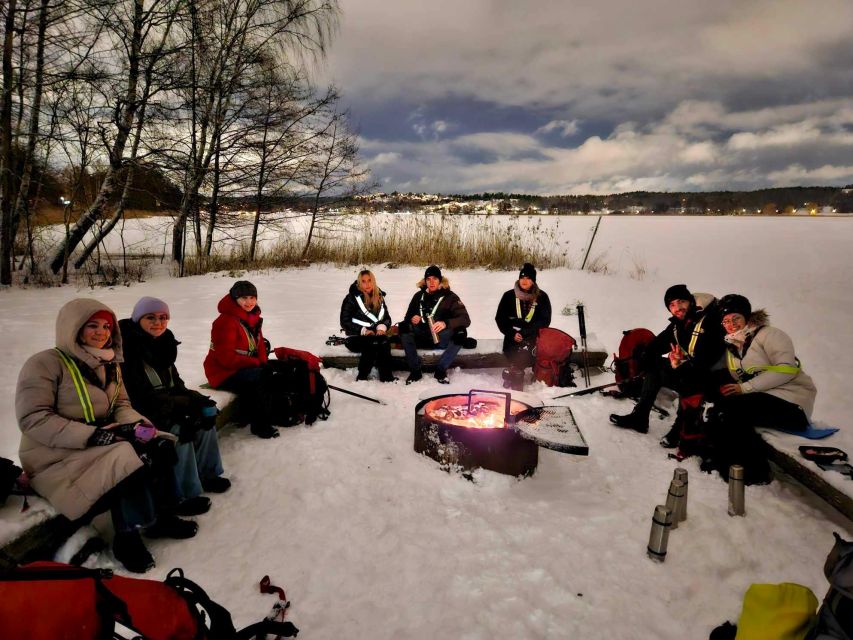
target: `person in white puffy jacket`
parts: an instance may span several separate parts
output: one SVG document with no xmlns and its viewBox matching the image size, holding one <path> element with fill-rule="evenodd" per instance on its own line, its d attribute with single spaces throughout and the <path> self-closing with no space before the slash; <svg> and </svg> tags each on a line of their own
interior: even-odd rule
<svg viewBox="0 0 853 640">
<path fill-rule="evenodd" d="M 753 427 L 764 426 L 793 431 L 805 430 L 809 424 L 816 396 L 816 388 L 812 380 L 804 371 L 796 356 L 791 338 L 783 331 L 769 324 L 768 314 L 762 309 L 753 311 L 749 300 L 742 295 L 728 294 L 719 301 L 719 311 L 726 334 L 725 364 L 715 407 L 716 419 L 712 421 L 713 465 L 726 477 L 730 463 L 744 466 L 745 480 L 750 484 L 769 482 L 772 478 L 762 442 Z"/>
</svg>

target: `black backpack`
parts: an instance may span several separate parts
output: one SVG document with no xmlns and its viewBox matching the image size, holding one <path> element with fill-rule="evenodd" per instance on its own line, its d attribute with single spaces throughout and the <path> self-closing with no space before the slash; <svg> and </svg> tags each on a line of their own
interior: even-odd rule
<svg viewBox="0 0 853 640">
<path fill-rule="evenodd" d="M 267 363 L 262 381 L 265 388 L 264 398 L 266 414 L 271 425 L 292 426 L 303 422 L 309 426 L 318 419 L 325 420 L 329 417 L 330 392 L 325 379 L 319 371 L 310 370 L 308 362 L 296 357 L 291 358 L 271 360 Z"/>
<path fill-rule="evenodd" d="M 3 505 L 8 497 L 15 489 L 17 480 L 23 472 L 21 468 L 15 465 L 11 460 L 0 457 L 0 505 Z"/>
</svg>

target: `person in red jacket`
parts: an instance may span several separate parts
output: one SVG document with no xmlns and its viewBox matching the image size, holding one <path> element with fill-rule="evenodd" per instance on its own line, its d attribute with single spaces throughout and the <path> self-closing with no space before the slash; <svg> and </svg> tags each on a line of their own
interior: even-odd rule
<svg viewBox="0 0 853 640">
<path fill-rule="evenodd" d="M 265 366 L 268 360 L 267 348 L 263 337 L 261 310 L 257 303 L 257 289 L 250 281 L 237 281 L 218 304 L 219 317 L 212 324 L 210 349 L 204 361 L 205 374 L 211 387 L 231 391 L 237 394 L 251 424 L 251 432 L 259 438 L 278 438 L 278 431 L 270 424 L 264 401 L 263 384 Z"/>
</svg>

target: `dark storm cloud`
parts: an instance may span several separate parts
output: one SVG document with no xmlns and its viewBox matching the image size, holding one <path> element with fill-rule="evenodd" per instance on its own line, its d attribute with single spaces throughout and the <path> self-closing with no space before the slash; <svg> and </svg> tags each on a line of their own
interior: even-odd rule
<svg viewBox="0 0 853 640">
<path fill-rule="evenodd" d="M 342 0 L 344 15 L 341 34 L 333 49 L 328 73 L 341 88 L 361 131 L 363 152 L 377 179 L 387 188 L 442 191 L 519 190 L 543 192 L 603 191 L 635 188 L 701 189 L 809 183 L 836 184 L 852 183 L 853 69 L 853 4 L 848 0 L 722 0 L 712 3 L 696 0 L 603 0 L 593 3 L 540 0 L 524 3 L 490 0 L 416 2 L 412 0 Z"/>
</svg>

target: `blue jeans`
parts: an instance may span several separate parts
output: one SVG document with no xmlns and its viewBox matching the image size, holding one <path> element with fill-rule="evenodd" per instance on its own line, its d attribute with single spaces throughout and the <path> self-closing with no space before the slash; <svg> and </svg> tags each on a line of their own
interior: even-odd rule
<svg viewBox="0 0 853 640">
<path fill-rule="evenodd" d="M 413 325 L 411 333 L 401 333 L 400 337 L 405 353 L 406 360 L 410 371 L 420 371 L 423 362 L 417 353 L 417 347 L 428 349 L 444 349 L 437 366 L 444 371 L 448 371 L 461 347 L 453 341 L 453 330 L 446 326 L 438 335 L 439 339 L 439 344 L 433 343 L 432 336 L 425 322 Z"/>
<path fill-rule="evenodd" d="M 115 532 L 125 532 L 140 529 L 152 524 L 156 521 L 157 509 L 150 488 L 150 475 L 147 469 L 139 469 L 123 480 L 112 490 L 114 494 L 110 510 Z"/>
<path fill-rule="evenodd" d="M 223 470 L 216 428 L 198 431 L 193 441 L 176 445 L 177 461 L 173 468 L 176 482 L 178 499 L 182 501 L 199 495 L 203 492 L 202 481 L 221 476 Z M 171 429 L 171 433 L 178 435 L 180 431 L 180 425 L 174 425 Z"/>
</svg>

